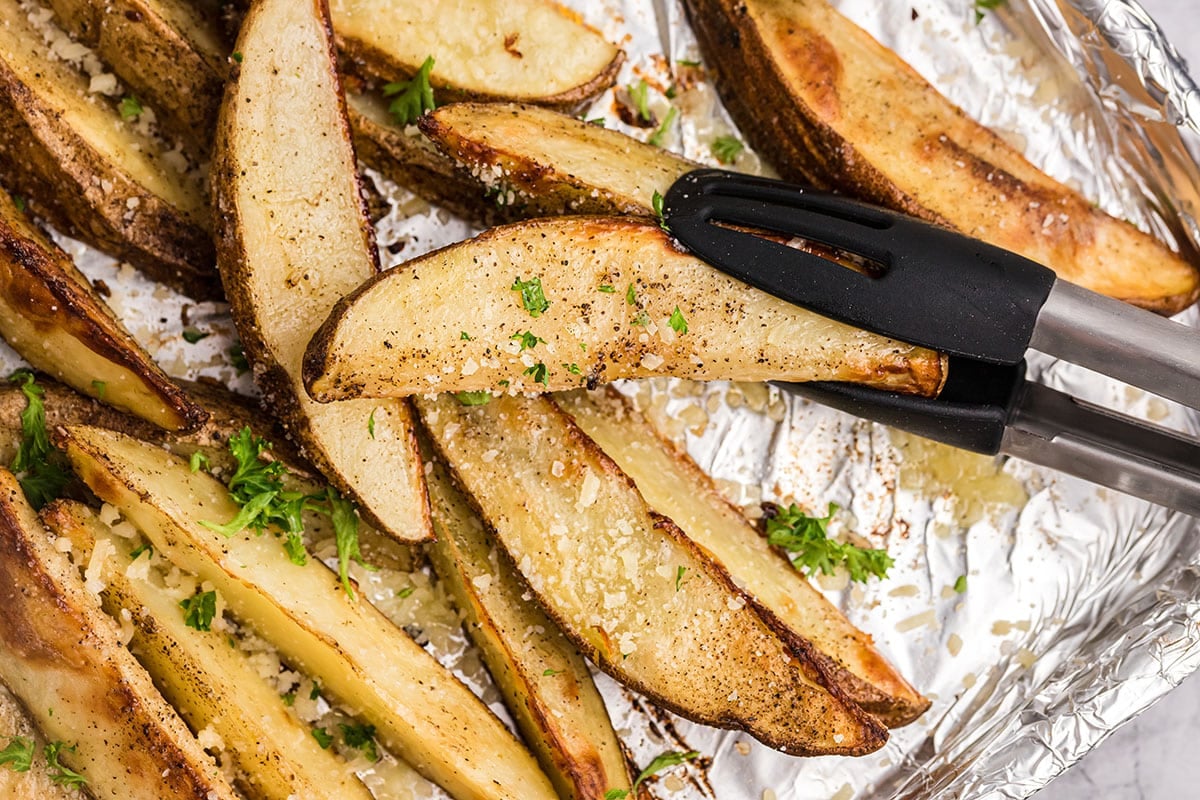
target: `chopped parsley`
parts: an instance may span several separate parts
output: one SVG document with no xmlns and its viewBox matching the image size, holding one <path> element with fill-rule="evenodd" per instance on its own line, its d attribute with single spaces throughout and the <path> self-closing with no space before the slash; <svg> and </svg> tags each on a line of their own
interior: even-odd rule
<svg viewBox="0 0 1200 800">
<path fill-rule="evenodd" d="M 245 372 L 249 371 L 250 367 L 244 351 L 244 347 L 241 342 L 237 342 L 230 347 L 228 351 L 232 365 L 237 371 L 239 375 Z"/>
<path fill-rule="evenodd" d="M 295 702 L 296 696 L 296 692 L 294 689 L 282 695 L 281 697 L 286 707 L 293 707 Z"/>
<path fill-rule="evenodd" d="M 331 746 L 334 737 L 324 728 L 314 728 L 311 732 L 314 738 L 322 749 L 327 749 Z"/>
<path fill-rule="evenodd" d="M 35 509 L 39 509 L 60 495 L 70 478 L 69 473 L 50 458 L 53 452 L 49 442 L 42 397 L 45 389 L 38 385 L 32 372 L 28 370 L 19 370 L 10 377 L 10 381 L 20 384 L 27 403 L 21 415 L 22 440 L 10 468 L 17 476 L 26 498 Z"/>
<path fill-rule="evenodd" d="M 956 580 L 953 586 L 954 591 L 959 594 L 965 593 L 967 589 L 967 575 L 960 575 Z"/>
<path fill-rule="evenodd" d="M 397 598 L 404 599 L 412 595 L 415 590 L 415 587 L 409 586 L 399 590 L 396 594 Z"/>
<path fill-rule="evenodd" d="M 243 53 L 236 51 L 231 56 L 234 61 L 240 65 L 243 61 Z"/>
<path fill-rule="evenodd" d="M 317 700 L 320 696 L 321 692 L 321 688 L 319 682 L 313 680 L 313 684 L 311 688 L 308 696 L 310 700 Z"/>
<path fill-rule="evenodd" d="M 983 19 L 985 15 L 985 11 L 996 9 L 1006 4 L 1007 0 L 975 0 L 974 7 L 975 23 L 978 25 Z"/>
<path fill-rule="evenodd" d="M 558 670 L 547 668 L 542 673 L 543 677 L 552 677 L 557 675 L 562 674 L 563 670 Z"/>
<path fill-rule="evenodd" d="M 511 337 L 511 339 L 519 341 L 520 345 L 520 350 L 530 349 L 535 348 L 538 343 L 544 344 L 545 340 L 535 335 L 530 330 L 523 333 L 517 334 Z"/>
<path fill-rule="evenodd" d="M 603 128 L 606 127 L 606 119 L 603 117 L 595 117 L 597 118 L 586 119 L 585 121 L 589 124 L 596 125 Z"/>
<path fill-rule="evenodd" d="M 131 120 L 136 118 L 142 114 L 144 110 L 140 102 L 137 97 L 133 95 L 125 96 L 121 101 L 118 108 L 121 116 L 124 120 Z"/>
<path fill-rule="evenodd" d="M 603 284 L 598 287 L 598 291 L 604 293 L 615 293 L 615 288 L 611 285 Z"/>
<path fill-rule="evenodd" d="M 695 68 L 701 66 L 701 62 L 697 60 L 678 59 L 676 63 L 681 66 Z"/>
<path fill-rule="evenodd" d="M 472 341 L 472 337 L 465 331 L 460 331 L 460 340 L 467 341 Z"/>
<path fill-rule="evenodd" d="M 652 196 L 652 209 L 655 216 L 658 220 L 659 226 L 664 232 L 669 232 L 669 228 L 665 222 L 664 213 L 664 199 L 661 193 L 656 190 Z"/>
<path fill-rule="evenodd" d="M 677 107 L 671 106 L 664 120 L 648 139 L 647 143 L 656 147 L 661 147 L 664 139 L 666 135 L 669 131 L 679 113 Z"/>
<path fill-rule="evenodd" d="M 517 277 L 509 289 L 520 292 L 521 300 L 524 309 L 529 312 L 530 316 L 536 318 L 548 309 L 549 303 L 545 297 L 540 277 L 534 277 L 527 281 Z"/>
<path fill-rule="evenodd" d="M 21 736 L 16 736 L 11 739 L 6 747 L 0 751 L 0 765 L 7 766 L 10 770 L 18 772 L 28 772 L 31 768 L 35 747 L 34 740 Z"/>
<path fill-rule="evenodd" d="M 669 319 L 670 327 L 677 333 L 682 335 L 688 333 L 688 323 L 677 305 L 673 311 Z"/>
<path fill-rule="evenodd" d="M 542 383 L 544 385 L 548 386 L 548 373 L 546 364 L 539 362 L 524 370 L 523 374 L 531 376 L 533 381 Z"/>
<path fill-rule="evenodd" d="M 632 321 L 632 324 L 636 326 L 648 326 L 650 323 L 650 318 L 648 314 L 645 310 L 639 310 Z"/>
<path fill-rule="evenodd" d="M 680 590 L 682 581 L 687 568 L 683 566 L 678 566 L 677 569 L 675 581 L 675 588 L 677 592 Z"/>
<path fill-rule="evenodd" d="M 430 83 L 430 75 L 435 62 L 433 56 L 428 56 L 411 80 L 402 82 L 390 83 L 384 86 L 382 94 L 386 97 L 396 97 L 389 106 L 389 112 L 399 125 L 412 125 L 423 114 L 436 108 L 433 90 Z"/>
<path fill-rule="evenodd" d="M 97 398 L 101 400 L 105 398 L 107 386 L 107 382 L 100 380 L 91 380 L 91 387 L 95 390 Z"/>
<path fill-rule="evenodd" d="M 736 163 L 744 149 L 744 144 L 734 136 L 728 135 L 717 136 L 711 144 L 711 151 L 714 157 L 722 164 L 730 165 Z"/>
<path fill-rule="evenodd" d="M 202 631 L 211 631 L 211 625 L 216 613 L 216 591 L 211 591 L 197 593 L 189 598 L 185 599 L 179 603 L 184 612 L 185 624 L 189 627 Z"/>
<path fill-rule="evenodd" d="M 637 84 L 632 84 L 627 87 L 629 94 L 640 119 L 647 123 L 652 122 L 653 118 L 649 108 L 649 87 L 647 83 L 644 79 L 640 79 Z"/>
<path fill-rule="evenodd" d="M 380 760 L 375 740 L 375 726 L 370 724 L 357 724 L 353 725 L 343 723 L 338 726 L 342 733 L 343 741 L 350 747 L 360 750 L 368 760 L 374 762 Z"/>
<path fill-rule="evenodd" d="M 357 511 L 352 501 L 341 496 L 337 490 L 328 486 L 323 492 L 309 498 L 322 502 L 315 509 L 323 512 L 329 516 L 334 527 L 336 548 L 339 568 L 338 572 L 341 583 L 347 595 L 354 599 L 355 595 L 348 573 L 349 562 L 353 560 L 364 568 L 368 567 L 361 553 L 358 536 L 358 518 Z"/>
<path fill-rule="evenodd" d="M 661 754 L 653 759 L 637 776 L 630 790 L 620 789 L 609 789 L 604 796 L 604 800 L 622 800 L 631 794 L 637 797 L 637 789 L 646 779 L 662 771 L 698 758 L 701 754 L 697 751 L 680 752 L 674 751 L 669 751 Z"/>
<path fill-rule="evenodd" d="M 373 440 L 375 439 L 375 411 L 377 410 L 373 408 L 368 418 L 367 427 L 370 438 Z"/>
<path fill-rule="evenodd" d="M 479 391 L 464 391 L 456 393 L 456 397 L 463 406 L 478 406 L 487 404 L 492 398 L 491 392 L 487 390 Z"/>
<path fill-rule="evenodd" d="M 87 779 L 81 774 L 72 770 L 61 763 L 59 757 L 60 751 L 75 752 L 76 746 L 67 744 L 61 741 L 48 742 L 43 749 L 49 767 L 51 771 L 50 778 L 55 783 L 70 787 L 80 787 L 87 784 Z"/>
<path fill-rule="evenodd" d="M 188 327 L 182 331 L 182 337 L 188 344 L 194 344 L 210 336 L 210 332 L 201 331 L 197 329 Z"/>
<path fill-rule="evenodd" d="M 794 503 L 785 510 L 780 509 L 776 516 L 767 520 L 766 527 L 768 542 L 787 551 L 794 567 L 810 576 L 820 573 L 830 575 L 839 566 L 846 567 L 852 581 L 865 582 L 872 575 L 883 579 L 894 562 L 885 549 L 867 549 L 828 538 L 827 526 L 839 507 L 830 502 L 826 517 L 816 517 L 805 514 Z"/>
<path fill-rule="evenodd" d="M 198 450 L 192 453 L 189 460 L 189 464 L 191 472 L 195 473 L 199 471 L 203 468 L 207 470 L 209 466 L 209 459 L 202 451 Z"/>
<path fill-rule="evenodd" d="M 637 292 L 635 283 L 630 283 L 625 294 L 625 299 L 627 304 L 632 306 L 637 304 Z"/>
<path fill-rule="evenodd" d="M 135 560 L 140 557 L 144 553 L 148 553 L 148 558 L 153 556 L 153 547 L 149 544 L 143 543 L 132 551 L 130 552 L 129 556 L 131 560 Z"/>
<path fill-rule="evenodd" d="M 562 366 L 568 373 L 575 375 L 580 375 L 582 371 L 578 364 L 574 363 L 563 363 Z"/>
<path fill-rule="evenodd" d="M 17 195 L 13 195 L 12 200 L 15 206 L 18 211 L 23 213 L 26 209 L 26 202 L 23 197 Z"/>
</svg>

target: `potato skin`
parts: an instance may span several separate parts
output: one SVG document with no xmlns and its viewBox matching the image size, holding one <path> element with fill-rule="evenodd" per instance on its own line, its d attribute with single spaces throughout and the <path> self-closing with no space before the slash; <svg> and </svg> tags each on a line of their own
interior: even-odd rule
<svg viewBox="0 0 1200 800">
<path fill-rule="evenodd" d="M 1145 233 L 1096 209 L 1075 191 L 1045 175 L 991 131 L 972 120 L 893 53 L 821 0 L 687 0 L 685 5 L 724 104 L 756 150 L 764 154 L 786 179 L 839 190 L 966 233 L 1045 264 L 1064 278 L 1085 287 L 1163 314 L 1174 314 L 1200 298 L 1200 270 Z"/>
</svg>

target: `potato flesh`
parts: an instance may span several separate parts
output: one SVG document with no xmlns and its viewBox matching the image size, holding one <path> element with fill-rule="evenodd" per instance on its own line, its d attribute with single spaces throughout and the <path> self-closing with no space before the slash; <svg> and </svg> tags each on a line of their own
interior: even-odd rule
<svg viewBox="0 0 1200 800">
<path fill-rule="evenodd" d="M 630 481 L 548 398 L 502 396 L 483 406 L 466 407 L 449 395 L 417 400 L 422 423 L 536 598 L 578 647 L 601 669 L 684 717 L 704 724 L 743 730 L 768 745 L 796 755 L 859 754 L 875 750 L 886 741 L 886 731 L 849 702 L 825 690 L 817 678 L 759 618 L 727 576 L 669 521 L 649 509 Z"/>
<path fill-rule="evenodd" d="M 908 392 L 933 394 L 943 382 L 943 361 L 938 354 L 849 327 L 791 305 L 726 276 L 695 258 L 678 252 L 657 225 L 631 219 L 574 217 L 537 220 L 496 228 L 472 240 L 434 252 L 375 279 L 340 304 L 308 349 L 305 378 L 312 396 L 323 402 L 358 396 L 400 396 L 439 391 L 554 391 L 630 378 L 673 376 L 704 380 L 845 380 Z M 512 288 L 515 279 L 540 279 L 549 307 L 535 318 L 524 308 L 521 293 Z M 678 307 L 689 330 L 677 333 L 669 321 Z M 523 350 L 518 337 L 527 331 L 545 341 Z M 545 382 L 536 366 L 544 364 Z"/>
<path fill-rule="evenodd" d="M 184 213 L 191 220 L 199 222 L 206 218 L 206 208 L 199 184 L 181 173 L 163 158 L 163 148 L 154 140 L 140 134 L 124 121 L 102 96 L 89 94 L 87 79 L 64 62 L 51 59 L 41 34 L 30 23 L 26 11 L 14 0 L 1 0 L 0 5 L 0 67 L 31 90 L 38 99 L 54 112 L 61 115 L 66 126 L 77 132 L 109 162 L 117 165 L 136 182 Z"/>
<path fill-rule="evenodd" d="M 1172 314 L 1194 301 L 1200 292 L 1200 271 L 1150 236 L 1096 208 L 1075 191 L 1042 173 L 1006 142 L 973 120 L 927 83 L 915 70 L 822 0 L 689 0 L 688 7 L 704 52 L 716 70 L 723 99 L 757 149 L 768 155 L 785 178 L 814 180 L 952 227 L 1045 264 L 1065 279 L 1102 293 Z"/>
<path fill-rule="evenodd" d="M 440 149 L 493 190 L 514 192 L 508 204 L 546 214 L 592 213 L 651 215 L 654 192 L 664 194 L 676 179 L 700 165 L 624 134 L 546 109 L 510 103 L 458 103 L 440 107 L 418 122 L 422 130 Z"/>
<path fill-rule="evenodd" d="M 222 633 L 189 628 L 176 600 L 146 577 L 133 577 L 128 541 L 112 534 L 86 505 L 59 502 L 43 511 L 43 516 L 56 532 L 71 539 L 76 553 L 92 552 L 97 540 L 110 543 L 100 577 L 107 585 L 102 594 L 105 611 L 115 619 L 127 614 L 135 630 L 129 647 L 193 730 L 209 728 L 219 736 L 244 780 L 239 782 L 247 794 L 256 800 L 285 800 L 299 796 L 308 800 L 370 800 L 371 796 L 346 765 L 331 752 L 320 747 L 308 729 L 289 714 L 280 696 L 266 683 L 241 650 L 231 646 Z"/>
<path fill-rule="evenodd" d="M 710 479 L 688 457 L 658 436 L 652 427 L 617 394 L 575 393 L 557 395 L 556 402 L 635 483 L 648 504 L 673 519 L 688 537 L 707 550 L 726 569 L 742 589 L 773 617 L 768 624 L 777 624 L 781 635 L 800 637 L 832 661 L 830 674 L 856 703 L 894 727 L 911 722 L 930 705 L 872 646 L 870 636 L 855 627 L 759 535 L 742 514 L 722 498 Z"/>
<path fill-rule="evenodd" d="M 554 622 L 534 603 L 522 598 L 527 591 L 489 538 L 480 519 L 470 509 L 465 498 L 453 486 L 443 464 L 433 463 L 427 479 L 436 538 L 428 552 L 442 583 L 449 588 L 460 611 L 466 615 L 465 624 L 525 738 L 564 800 L 603 800 L 606 791 L 631 789 L 626 760 L 606 709 L 583 658 Z"/>
<path fill-rule="evenodd" d="M 583 94 L 580 89 L 595 83 L 598 77 L 613 71 L 620 51 L 591 29 L 572 19 L 564 9 L 544 0 L 494 0 L 485 3 L 448 0 L 431 3 L 418 0 L 330 0 L 330 12 L 339 41 L 352 53 L 372 53 L 363 57 L 367 70 L 389 81 L 403 80 L 416 71 L 429 55 L 436 59 L 431 82 L 436 87 L 449 87 L 453 92 L 475 96 L 576 104 L 607 87 L 612 79 Z"/>
<path fill-rule="evenodd" d="M 373 521 L 400 540 L 429 539 L 428 517 L 408 406 L 399 402 L 362 401 L 320 406 L 309 398 L 300 380 L 304 346 L 338 300 L 376 272 L 377 263 L 370 225 L 366 217 L 325 25 L 314 2 L 273 1 L 256 4 L 245 20 L 238 46 L 243 58 L 239 77 L 228 89 L 218 140 L 214 184 L 223 233 L 218 245 L 218 260 L 237 327 L 253 363 L 266 369 L 264 392 L 304 450 L 343 491 L 350 491 Z"/>
<path fill-rule="evenodd" d="M 292 563 L 275 537 L 244 532 L 227 538 L 198 524 L 202 520 L 226 522 L 238 512 L 223 486 L 205 473 L 192 473 L 184 461 L 152 445 L 97 428 L 73 427 L 62 432 L 67 456 L 78 474 L 98 496 L 116 506 L 170 560 L 214 585 L 233 613 L 274 645 L 293 664 L 318 680 L 329 693 L 377 729 L 377 737 L 387 748 L 460 800 L 552 800 L 556 795 L 532 756 L 465 686 L 363 598 L 350 599 L 341 588 L 336 575 L 311 557 L 303 567 Z"/>
<path fill-rule="evenodd" d="M 36 759 L 29 771 L 19 772 L 9 769 L 0 769 L 0 796 L 8 800 L 84 800 L 85 796 L 81 791 L 67 787 L 51 779 L 48 766 Z M 0 683 L 0 742 L 7 744 L 19 736 L 33 742 L 39 751 L 44 742 L 34 727 L 28 713 L 8 690 Z"/>
<path fill-rule="evenodd" d="M 77 569 L 53 546 L 52 539 L 25 500 L 14 476 L 0 469 L 0 599 L 5 610 L 0 619 L 0 678 L 28 709 L 47 741 L 61 741 L 75 745 L 75 751 L 60 753 L 62 763 L 86 776 L 90 793 L 98 800 L 236 800 L 236 796 L 173 710 L 158 693 L 147 674 L 118 640 L 114 626 L 101 610 L 98 598 L 87 592 Z"/>
</svg>

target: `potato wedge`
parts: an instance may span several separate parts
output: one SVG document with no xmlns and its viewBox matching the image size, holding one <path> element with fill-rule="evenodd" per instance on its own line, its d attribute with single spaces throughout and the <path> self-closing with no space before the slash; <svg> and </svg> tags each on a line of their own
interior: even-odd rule
<svg viewBox="0 0 1200 800">
<path fill-rule="evenodd" d="M 427 504 L 408 405 L 401 401 L 361 401 L 329 406 L 316 405 L 306 394 L 301 381 L 301 362 L 307 342 L 338 300 L 377 271 L 378 260 L 360 188 L 324 6 L 316 0 L 256 2 L 243 23 L 238 47 L 243 59 L 236 77 L 229 83 L 221 116 L 212 174 L 218 230 L 219 267 L 231 302 L 232 315 L 266 398 L 302 450 L 339 489 L 351 495 L 374 524 L 399 540 L 416 541 L 430 538 Z"/>
<path fill-rule="evenodd" d="M 1200 292 L 1200 271 L 1152 237 L 1090 205 L 1079 193 L 1043 174 L 1014 149 L 937 92 L 917 72 L 822 0 L 689 0 L 685 5 L 724 103 L 756 149 L 768 157 L 783 177 L 833 187 L 932 221 L 945 224 L 1051 267 L 1066 280 L 1162 313 L 1175 313 L 1195 301 Z"/>
<path fill-rule="evenodd" d="M 310 343 L 305 359 L 305 381 L 312 398 L 324 402 L 362 396 L 402 396 L 434 391 L 551 391 L 607 383 L 617 379 L 671 375 L 698 379 L 855 381 L 903 392 L 934 394 L 943 383 L 945 362 L 939 354 L 860 331 L 795 307 L 726 276 L 696 258 L 680 253 L 656 224 L 635 219 L 578 217 L 542 219 L 496 228 L 466 242 L 437 251 L 377 277 L 340 302 Z M 524 298 L 517 282 L 538 280 L 548 306 Z"/>
<path fill-rule="evenodd" d="M 603 800 L 609 790 L 632 790 L 628 765 L 605 706 L 583 658 L 554 622 L 535 604 L 521 598 L 526 590 L 506 560 L 501 560 L 480 519 L 472 511 L 440 462 L 433 462 L 427 478 L 436 540 L 429 548 L 431 562 L 465 619 L 465 626 L 502 693 L 520 730 L 563 800 Z"/>
<path fill-rule="evenodd" d="M 417 121 L 421 130 L 446 154 L 504 203 L 504 215 L 510 218 L 570 214 L 627 214 L 651 216 L 653 193 L 664 194 L 676 179 L 701 165 L 618 132 L 543 108 L 511 103 L 456 103 L 440 107 Z"/>
<path fill-rule="evenodd" d="M 560 6 L 547 0 L 491 0 L 471 5 L 465 17 L 462 4 L 440 0 L 330 0 L 329 7 L 340 50 L 360 72 L 386 82 L 405 80 L 417 71 L 427 57 L 435 58 L 431 81 L 443 103 L 445 96 L 521 101 L 563 108 L 576 108 L 613 84 L 625 54 Z"/>
<path fill-rule="evenodd" d="M 0 769 L 0 796 L 8 800 L 86 800 L 86 796 L 82 790 L 69 787 L 52 779 L 52 772 L 44 759 L 35 759 L 28 771 Z M 35 753 L 42 752 L 45 742 L 34 726 L 33 720 L 17 699 L 0 682 L 0 744 L 6 746 L 18 739 L 31 744 Z"/>
<path fill-rule="evenodd" d="M 162 371 L 138 342 L 127 332 L 68 257 L 25 217 L 6 193 L 0 190 L 0 334 L 26 361 L 80 391 L 169 430 L 193 430 L 205 421 L 208 414 Z"/>
<path fill-rule="evenodd" d="M 697 543 L 730 574 L 765 621 L 788 643 L 817 660 L 851 700 L 892 728 L 911 723 L 930 705 L 872 645 L 870 636 L 858 629 L 759 535 L 745 517 L 722 497 L 710 478 L 685 454 L 660 437 L 651 425 L 620 395 L 611 390 L 605 393 L 572 392 L 555 396 L 555 403 L 630 477 L 649 505 L 674 520 L 688 538 Z"/>
<path fill-rule="evenodd" d="M 78 570 L 59 552 L 10 472 L 0 469 L 0 598 L 5 612 L 0 615 L 0 678 L 25 705 L 47 741 L 62 741 L 75 748 L 59 752 L 62 763 L 85 776 L 89 792 L 96 798 L 159 800 L 209 798 L 216 800 L 236 800 L 236 796 L 171 707 L 161 697 L 144 670 L 118 640 L 113 623 L 101 610 L 98 598 L 86 590 Z"/>
<path fill-rule="evenodd" d="M 421 423 L 534 595 L 574 644 L 602 670 L 663 706 L 695 722 L 745 731 L 769 746 L 795 755 L 862 754 L 876 750 L 887 741 L 887 729 L 849 701 L 836 685 L 828 685 L 818 665 L 802 651 L 794 651 L 763 622 L 729 576 L 667 518 L 650 509 L 627 476 L 547 397 L 501 397 L 481 406 L 467 407 L 448 394 L 416 400 Z"/>
<path fill-rule="evenodd" d="M 553 800 L 555 792 L 534 758 L 466 687 L 364 599 L 353 599 L 341 590 L 337 575 L 312 558 L 303 567 L 292 563 L 274 536 L 255 536 L 247 530 L 228 538 L 199 524 L 201 520 L 229 521 L 238 512 L 224 486 L 202 472 L 192 473 L 185 462 L 155 446 L 95 427 L 60 428 L 59 439 L 77 473 L 98 496 L 117 507 L 172 562 L 214 585 L 235 615 L 272 643 L 295 667 L 318 679 L 325 690 L 376 728 L 380 742 L 460 800 L 515 798 Z"/>
<path fill-rule="evenodd" d="M 128 261 L 154 278 L 200 300 L 221 298 L 205 201 L 199 179 L 185 174 L 156 141 L 142 134 L 103 97 L 89 94 L 87 78 L 62 61 L 55 60 L 18 0 L 0 0 L 0 174 L 7 189 L 27 199 L 32 210 L 64 231 L 113 256 Z"/>
<path fill-rule="evenodd" d="M 106 544 L 97 580 L 107 585 L 101 592 L 104 610 L 113 618 L 128 617 L 134 628 L 130 648 L 167 699 L 195 731 L 209 728 L 219 736 L 239 773 L 238 788 L 254 800 L 283 800 L 300 797 L 306 800 L 371 800 L 371 795 L 340 758 L 319 746 L 309 730 L 288 712 L 281 697 L 262 678 L 243 651 L 231 646 L 222 632 L 189 628 L 176 600 L 149 578 L 134 575 L 129 541 L 114 534 L 87 506 L 69 501 L 57 501 L 42 510 L 41 517 L 54 532 L 71 540 L 76 559 L 90 559 L 98 541 Z"/>
<path fill-rule="evenodd" d="M 198 154 L 210 151 L 226 70 L 224 44 L 218 37 L 218 4 L 183 0 L 46 0 L 58 22 L 73 38 L 92 48 L 138 98 L 154 110 L 158 123 L 174 136 L 187 143 Z"/>
</svg>

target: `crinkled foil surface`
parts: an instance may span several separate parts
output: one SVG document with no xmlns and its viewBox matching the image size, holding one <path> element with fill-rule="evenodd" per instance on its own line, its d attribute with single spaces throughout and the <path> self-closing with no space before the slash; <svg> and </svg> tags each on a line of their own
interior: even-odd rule
<svg viewBox="0 0 1200 800">
<path fill-rule="evenodd" d="M 816 798 L 1023 798 L 1035 791 L 1200 666 L 1200 522 L 1019 462 L 969 458 L 760 387 L 658 383 L 623 387 L 686 443 L 695 459 L 748 507 L 766 498 L 822 511 L 830 501 L 842 507 L 835 524 L 889 550 L 897 562 L 888 579 L 850 588 L 834 579 L 819 584 L 934 703 L 922 720 L 894 732 L 886 748 L 868 757 L 796 759 L 763 748 L 744 735 L 703 728 L 662 714 L 599 675 L 617 725 L 640 765 L 665 749 L 695 748 L 709 759 L 652 785 L 658 797 L 786 800 Z M 1200 94 L 1162 34 L 1138 4 L 1121 0 L 1011 0 L 976 23 L 970 0 L 842 0 L 836 5 L 892 48 L 965 109 L 1019 147 L 1030 159 L 1107 209 L 1190 251 L 1197 236 L 1197 170 L 1188 148 L 1200 154 Z M 226 355 L 234 334 L 225 306 L 192 303 L 67 240 L 88 274 L 111 287 L 114 307 L 173 375 L 216 377 L 251 392 L 248 376 L 235 374 Z M 681 7 L 672 0 L 574 0 L 571 5 L 629 53 L 620 87 L 642 78 L 661 91 L 674 83 L 672 65 L 701 58 Z M 1032 373 L 1053 386 L 1161 424 L 1200 435 L 1200 415 L 1067 364 L 1035 357 Z M 472 234 L 471 227 L 379 180 L 393 210 L 378 226 L 382 251 L 392 264 Z M 676 97 L 682 122 L 663 143 L 709 164 L 712 137 L 736 130 L 704 82 Z M 589 110 L 616 124 L 611 91 Z M 179 335 L 189 325 L 214 334 L 192 345 Z M 653 90 L 651 104 L 661 117 L 668 100 Z M 1194 308 L 1179 319 L 1197 326 L 1200 316 Z M 759 168 L 749 153 L 738 168 Z"/>
</svg>

